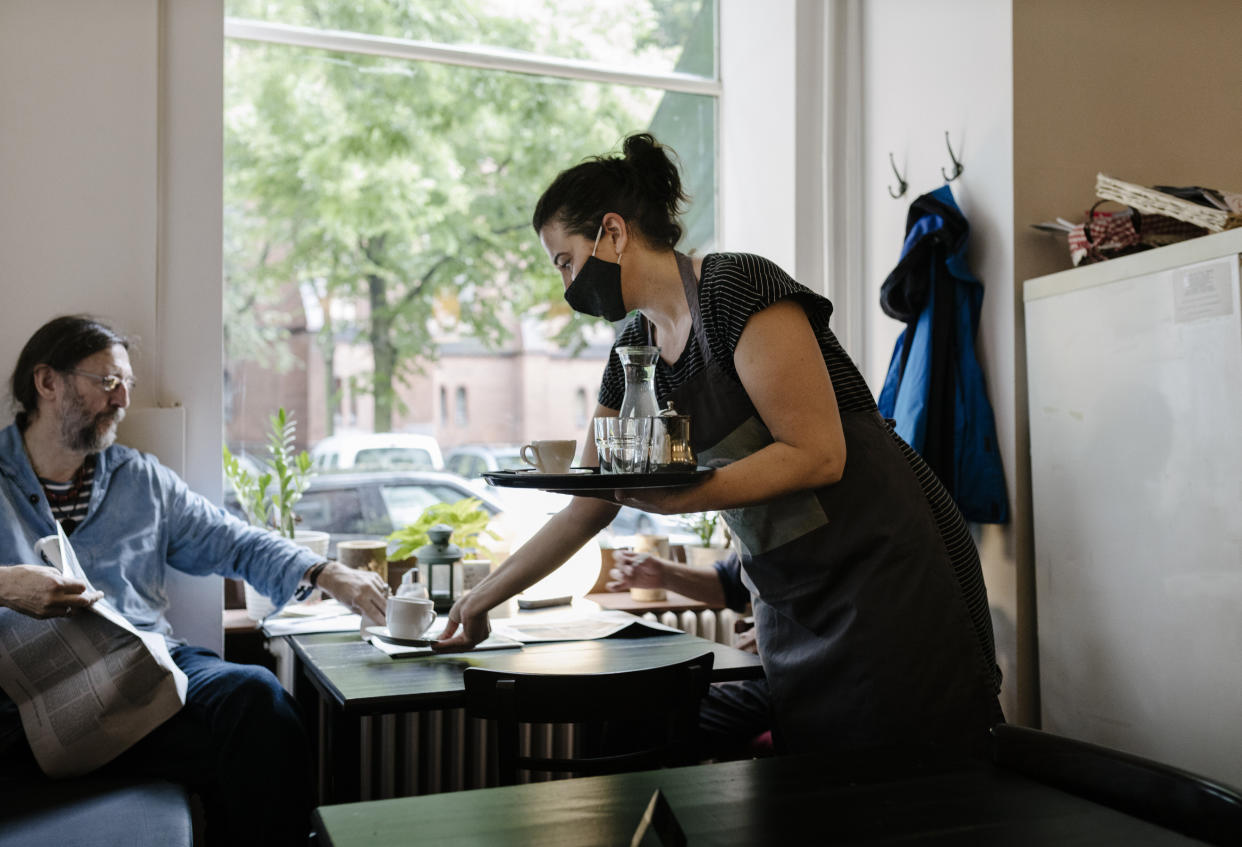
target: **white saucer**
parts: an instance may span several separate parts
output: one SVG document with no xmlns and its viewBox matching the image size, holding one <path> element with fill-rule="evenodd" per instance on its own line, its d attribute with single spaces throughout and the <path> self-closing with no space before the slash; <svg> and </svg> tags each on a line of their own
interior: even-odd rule
<svg viewBox="0 0 1242 847">
<path fill-rule="evenodd" d="M 400 638 L 392 635 L 386 626 L 371 626 L 364 629 L 368 634 L 373 635 L 387 642 L 401 646 L 422 647 L 430 646 L 436 643 L 436 639 L 420 638 L 412 639 Z"/>
</svg>

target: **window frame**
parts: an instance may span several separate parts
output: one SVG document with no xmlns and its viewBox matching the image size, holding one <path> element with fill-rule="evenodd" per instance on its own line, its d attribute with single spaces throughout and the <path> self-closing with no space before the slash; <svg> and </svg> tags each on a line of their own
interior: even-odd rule
<svg viewBox="0 0 1242 847">
<path fill-rule="evenodd" d="M 533 54 L 521 51 L 482 46 L 462 46 L 336 30 L 329 30 L 226 16 L 224 24 L 225 38 L 419 61 L 427 61 L 488 70 L 505 71 L 575 80 L 653 88 L 674 92 L 720 97 L 723 89 L 720 79 L 720 50 L 716 51 L 714 76 L 708 77 L 678 72 L 640 72 L 613 65 Z M 717 22 L 716 45 L 720 44 L 719 21 L 720 4 L 717 0 Z"/>
</svg>

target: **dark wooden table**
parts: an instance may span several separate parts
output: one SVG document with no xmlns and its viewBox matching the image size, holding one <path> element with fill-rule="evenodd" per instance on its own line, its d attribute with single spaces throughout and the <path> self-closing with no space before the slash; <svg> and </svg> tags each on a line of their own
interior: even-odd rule
<svg viewBox="0 0 1242 847">
<path fill-rule="evenodd" d="M 1200 842 L 979 761 L 930 766 L 898 778 L 873 775 L 862 780 L 834 773 L 822 758 L 805 756 L 745 761 L 457 792 L 447 794 L 321 807 L 314 814 L 319 843 L 333 847 L 404 845 L 414 843 L 445 845 L 542 845 L 628 845 L 655 789 L 660 788 L 690 845 L 910 844 L 1033 845 L 1186 845 Z M 644 844 L 660 843 L 650 832 Z"/>
<path fill-rule="evenodd" d="M 713 680 L 718 681 L 758 678 L 764 676 L 758 656 L 684 633 L 525 645 L 521 649 L 424 656 L 391 659 L 351 632 L 286 636 L 298 661 L 296 697 L 305 704 L 317 698 L 324 722 L 323 757 L 326 771 L 322 795 L 325 802 L 345 802 L 359 799 L 361 717 L 460 707 L 464 704 L 463 670 L 470 666 L 529 673 L 601 673 L 625 671 L 677 662 L 710 650 L 715 654 Z"/>
</svg>

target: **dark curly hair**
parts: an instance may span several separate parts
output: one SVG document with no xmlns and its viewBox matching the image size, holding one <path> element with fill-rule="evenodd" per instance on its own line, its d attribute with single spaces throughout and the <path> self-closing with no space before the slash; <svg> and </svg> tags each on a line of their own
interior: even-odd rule
<svg viewBox="0 0 1242 847">
<path fill-rule="evenodd" d="M 615 212 L 638 229 L 644 240 L 653 247 L 673 249 L 682 237 L 683 229 L 677 217 L 688 198 L 683 189 L 674 151 L 662 145 L 649 133 L 639 133 L 625 137 L 621 156 L 595 156 L 560 173 L 539 199 L 532 218 L 533 227 L 537 233 L 550 221 L 559 221 L 568 233 L 594 238 L 605 214 Z"/>
<path fill-rule="evenodd" d="M 16 413 L 17 426 L 23 431 L 28 427 L 38 407 L 38 394 L 35 387 L 34 372 L 39 365 L 47 365 L 58 371 L 72 370 L 85 358 L 118 344 L 128 350 L 131 340 L 93 318 L 83 315 L 70 315 L 53 318 L 37 330 L 22 349 L 10 380 L 10 389 Z"/>
</svg>

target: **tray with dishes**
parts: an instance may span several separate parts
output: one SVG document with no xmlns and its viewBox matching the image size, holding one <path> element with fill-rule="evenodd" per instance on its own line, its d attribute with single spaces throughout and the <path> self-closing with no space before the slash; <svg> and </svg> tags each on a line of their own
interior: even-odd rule
<svg viewBox="0 0 1242 847">
<path fill-rule="evenodd" d="M 697 466 L 640 473 L 601 473 L 597 467 L 571 468 L 567 473 L 545 473 L 534 470 L 510 470 L 487 472 L 481 476 L 490 484 L 503 487 L 522 488 L 531 488 L 560 493 L 583 494 L 590 492 L 609 492 L 621 489 L 642 489 L 676 487 L 693 485 L 703 481 L 713 473 L 713 468 Z"/>
</svg>

